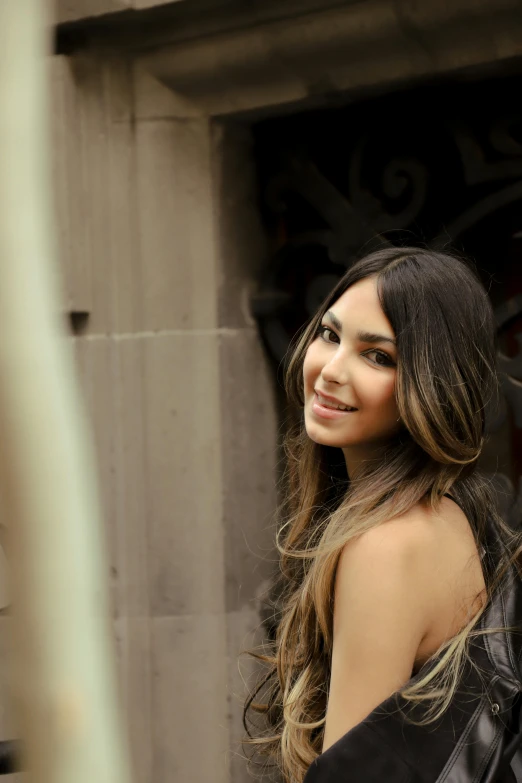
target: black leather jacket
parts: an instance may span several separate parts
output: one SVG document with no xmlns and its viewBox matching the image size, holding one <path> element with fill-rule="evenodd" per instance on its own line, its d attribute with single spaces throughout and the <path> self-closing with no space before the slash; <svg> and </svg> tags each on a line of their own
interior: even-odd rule
<svg viewBox="0 0 522 783">
<path fill-rule="evenodd" d="M 419 705 L 412 707 L 396 694 L 387 699 L 314 761 L 306 774 L 304 783 L 522 783 L 522 728 L 520 711 L 522 702 L 522 586 L 513 567 L 506 577 L 504 591 L 492 597 L 480 622 L 480 628 L 519 625 L 521 633 L 495 633 L 473 639 L 470 644 L 470 655 L 479 672 L 470 663 L 466 664 L 458 690 L 450 706 L 438 722 L 422 727 L 411 725 L 404 718 L 405 714 L 416 718 L 422 715 Z M 437 663 L 436 659 L 425 664 L 411 681 L 418 681 Z M 491 528 L 488 533 L 488 555 L 500 544 Z"/>
</svg>

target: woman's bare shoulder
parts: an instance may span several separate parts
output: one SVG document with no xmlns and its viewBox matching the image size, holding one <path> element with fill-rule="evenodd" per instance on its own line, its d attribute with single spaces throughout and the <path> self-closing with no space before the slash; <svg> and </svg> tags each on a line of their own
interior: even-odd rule
<svg viewBox="0 0 522 783">
<path fill-rule="evenodd" d="M 448 498 L 443 498 L 437 510 L 433 511 L 427 503 L 418 503 L 407 511 L 366 532 L 345 547 L 340 560 L 340 574 L 363 563 L 371 564 L 370 569 L 377 583 L 379 570 L 392 578 L 390 569 L 395 568 L 398 579 L 401 568 L 408 568 L 408 578 L 424 617 L 425 627 L 416 652 L 413 671 L 417 669 L 436 652 L 444 642 L 456 635 L 485 601 L 485 585 L 477 545 L 468 519 L 456 503 Z"/>
<path fill-rule="evenodd" d="M 329 695 L 323 750 L 328 747 L 407 681 L 410 676 L 420 642 L 427 630 L 426 605 L 429 600 L 425 573 L 419 558 L 426 546 L 418 526 L 397 518 L 361 534 L 347 543 L 341 554 L 335 580 L 333 642 Z"/>
<path fill-rule="evenodd" d="M 443 643 L 455 636 L 484 604 L 487 593 L 479 549 L 470 523 L 463 511 L 452 499 L 444 497 L 437 512 L 429 514 L 428 523 L 432 526 L 435 545 L 431 555 L 431 569 L 433 576 L 433 618 L 430 628 L 419 649 L 416 664 L 421 665 L 440 648 Z"/>
</svg>

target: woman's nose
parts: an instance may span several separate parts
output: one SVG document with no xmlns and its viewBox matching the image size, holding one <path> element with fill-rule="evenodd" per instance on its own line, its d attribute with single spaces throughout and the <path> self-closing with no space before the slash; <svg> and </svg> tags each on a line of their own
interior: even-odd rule
<svg viewBox="0 0 522 783">
<path fill-rule="evenodd" d="M 328 363 L 323 366 L 321 373 L 323 380 L 327 382 L 331 382 L 341 384 L 347 383 L 349 374 L 347 360 L 338 351 Z"/>
</svg>

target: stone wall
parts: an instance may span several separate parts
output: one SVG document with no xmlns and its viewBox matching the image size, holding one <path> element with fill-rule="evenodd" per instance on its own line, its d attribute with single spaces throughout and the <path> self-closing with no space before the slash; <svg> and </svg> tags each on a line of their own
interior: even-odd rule
<svg viewBox="0 0 522 783">
<path fill-rule="evenodd" d="M 73 57 L 57 56 L 52 64 L 54 92 L 55 170 L 65 308 L 74 315 L 76 356 L 96 442 L 110 556 L 112 601 L 117 654 L 138 783 L 178 780 L 227 783 L 247 780 L 237 741 L 242 734 L 240 715 L 244 693 L 237 663 L 240 649 L 251 644 L 260 621 L 255 599 L 273 571 L 273 512 L 275 504 L 276 417 L 271 374 L 247 305 L 248 293 L 264 259 L 263 237 L 257 213 L 249 128 L 204 117 L 184 118 L 166 104 L 162 90 L 124 58 L 90 51 Z"/>
</svg>

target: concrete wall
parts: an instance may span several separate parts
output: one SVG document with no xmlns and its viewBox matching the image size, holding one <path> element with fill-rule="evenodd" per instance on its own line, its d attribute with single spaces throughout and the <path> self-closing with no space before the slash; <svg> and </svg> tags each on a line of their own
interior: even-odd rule
<svg viewBox="0 0 522 783">
<path fill-rule="evenodd" d="M 276 415 L 271 374 L 247 307 L 248 292 L 264 259 L 263 239 L 257 213 L 249 130 L 234 124 L 221 125 L 205 117 L 179 117 L 177 102 L 169 106 L 164 92 L 122 58 L 93 53 L 53 59 L 57 204 L 66 310 L 78 313 L 83 329 L 73 340 L 96 442 L 110 556 L 115 638 L 138 783 L 161 783 L 173 780 L 220 783 L 247 780 L 237 741 L 242 734 L 240 718 L 244 692 L 237 668 L 238 651 L 251 643 L 259 622 L 255 596 L 265 587 L 273 566 L 273 512 L 275 504 Z"/>
</svg>

